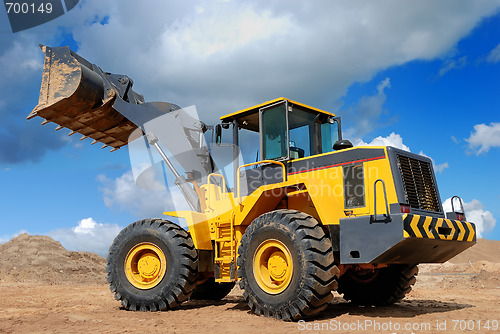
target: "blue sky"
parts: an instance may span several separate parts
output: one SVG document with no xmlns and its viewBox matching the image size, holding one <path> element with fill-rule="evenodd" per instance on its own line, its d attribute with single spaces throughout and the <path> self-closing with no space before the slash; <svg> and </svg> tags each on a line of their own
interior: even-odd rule
<svg viewBox="0 0 500 334">
<path fill-rule="evenodd" d="M 104 255 L 111 239 L 121 228 L 138 219 L 161 215 L 164 204 L 157 194 L 134 189 L 127 149 L 111 152 L 90 145 L 91 140 L 80 141 L 78 135 L 68 137 L 68 129 L 55 132 L 53 123 L 41 127 L 40 119 L 26 120 L 27 115 L 37 103 L 44 56 L 37 46 L 41 43 L 51 46 L 69 45 L 82 56 L 107 71 L 126 74 L 133 78 L 135 90 L 145 95 L 146 101 L 168 101 L 183 106 L 195 105 L 202 120 L 212 124 L 221 115 L 278 97 L 285 96 L 343 116 L 344 133 L 356 144 L 389 144 L 427 155 L 434 160 L 442 201 L 458 194 L 465 200 L 468 218 L 481 226 L 483 237 L 500 240 L 500 228 L 496 222 L 500 215 L 500 180 L 497 167 L 500 161 L 500 1 L 413 1 L 307 2 L 256 1 L 251 3 L 224 1 L 198 1 L 186 2 L 144 1 L 139 9 L 136 1 L 108 1 L 86 0 L 60 18 L 35 28 L 14 34 L 10 30 L 5 12 L 0 12 L 0 113 L 3 125 L 0 129 L 0 180 L 3 190 L 0 196 L 0 241 L 5 241 L 22 231 L 52 236 L 71 249 L 95 251 Z"/>
</svg>

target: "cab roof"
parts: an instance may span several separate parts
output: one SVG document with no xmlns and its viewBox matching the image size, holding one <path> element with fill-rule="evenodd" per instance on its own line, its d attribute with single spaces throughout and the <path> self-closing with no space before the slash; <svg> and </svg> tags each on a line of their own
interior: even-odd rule
<svg viewBox="0 0 500 334">
<path fill-rule="evenodd" d="M 262 103 L 249 108 L 243 109 L 227 115 L 220 117 L 222 122 L 231 122 L 236 119 L 238 120 L 238 124 L 240 127 L 248 129 L 254 131 L 259 131 L 259 110 L 264 107 L 283 101 L 288 101 L 288 104 L 292 106 L 298 107 L 301 109 L 316 113 L 323 114 L 330 116 L 335 116 L 335 114 L 319 109 L 282 97 Z"/>
</svg>

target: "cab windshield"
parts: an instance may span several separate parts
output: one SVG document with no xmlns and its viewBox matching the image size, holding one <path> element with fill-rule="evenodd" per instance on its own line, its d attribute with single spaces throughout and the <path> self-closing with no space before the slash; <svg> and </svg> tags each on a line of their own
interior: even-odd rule
<svg viewBox="0 0 500 334">
<path fill-rule="evenodd" d="M 287 101 L 283 101 L 276 104 L 260 109 L 261 139 L 261 145 L 262 159 L 272 159 L 277 160 L 296 159 L 333 151 L 333 145 L 338 139 L 338 125 L 334 118 L 325 114 L 320 114 L 316 111 L 307 109 L 300 106 L 295 106 L 287 103 Z"/>
</svg>

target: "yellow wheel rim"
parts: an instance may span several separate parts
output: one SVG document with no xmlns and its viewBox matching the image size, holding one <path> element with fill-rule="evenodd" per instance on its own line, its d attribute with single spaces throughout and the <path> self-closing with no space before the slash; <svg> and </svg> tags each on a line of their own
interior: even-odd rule
<svg viewBox="0 0 500 334">
<path fill-rule="evenodd" d="M 254 254 L 253 263 L 253 268 L 256 281 L 262 290 L 269 294 L 278 294 L 284 291 L 289 285 L 292 277 L 293 269 L 293 264 L 291 255 L 289 250 L 280 240 L 270 239 L 261 243 Z"/>
<path fill-rule="evenodd" d="M 159 247 L 152 243 L 145 242 L 136 245 L 127 254 L 125 261 L 125 273 L 128 280 L 134 287 L 141 289 L 150 289 L 159 284 L 165 275 L 166 269 L 166 259 L 164 253 Z"/>
</svg>

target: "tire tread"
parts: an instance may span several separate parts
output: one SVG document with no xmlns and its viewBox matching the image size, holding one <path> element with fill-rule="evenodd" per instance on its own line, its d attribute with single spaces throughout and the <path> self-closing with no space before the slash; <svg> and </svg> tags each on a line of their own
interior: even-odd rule
<svg viewBox="0 0 500 334">
<path fill-rule="evenodd" d="M 334 262 L 331 241 L 325 233 L 318 221 L 309 215 L 295 210 L 277 210 L 262 215 L 255 219 L 245 232 L 241 240 L 237 262 L 238 268 L 238 277 L 241 278 L 240 287 L 244 291 L 243 296 L 252 311 L 257 314 L 289 321 L 313 316 L 325 309 L 333 296 L 331 292 L 337 285 L 338 269 Z M 243 269 L 247 259 L 252 257 L 247 253 L 250 240 L 260 227 L 266 225 L 270 221 L 290 231 L 290 237 L 298 239 L 303 248 L 304 258 L 306 262 L 306 271 L 303 278 L 304 284 L 293 298 L 281 304 L 278 309 L 259 301 L 255 294 L 250 287 L 247 280 L 247 275 Z"/>
<path fill-rule="evenodd" d="M 131 224 L 121 231 L 115 239 L 111 247 L 108 255 L 106 268 L 107 278 L 111 291 L 114 295 L 115 299 L 119 300 L 124 308 L 129 310 L 150 311 L 168 310 L 176 308 L 183 302 L 188 299 L 196 286 L 198 261 L 198 254 L 190 235 L 183 229 L 179 226 L 171 222 L 160 219 L 144 219 Z M 175 255 L 180 261 L 180 273 L 170 290 L 165 288 L 160 291 L 153 297 L 143 298 L 137 295 L 132 295 L 123 288 L 120 275 L 117 274 L 117 264 L 121 249 L 120 248 L 126 237 L 135 233 L 140 233 L 142 229 L 152 229 L 160 232 L 159 238 L 163 238 L 170 241 L 174 247 Z"/>
</svg>

